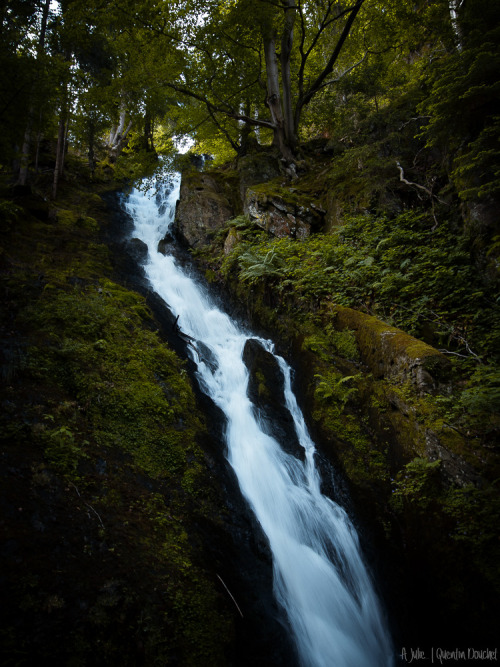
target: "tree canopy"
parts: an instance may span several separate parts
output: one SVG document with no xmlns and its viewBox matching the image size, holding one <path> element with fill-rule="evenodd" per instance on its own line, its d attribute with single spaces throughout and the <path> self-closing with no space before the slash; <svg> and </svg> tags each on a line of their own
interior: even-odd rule
<svg viewBox="0 0 500 667">
<path fill-rule="evenodd" d="M 299 159 L 303 142 L 318 137 L 355 143 L 360 121 L 385 109 L 405 106 L 407 118 L 400 121 L 414 123 L 415 137 L 420 133 L 419 147 L 440 152 L 446 173 L 461 197 L 497 196 L 499 187 L 499 6 L 494 0 L 427 0 L 407 1 L 355 0 L 340 2 L 330 0 L 146 0 L 136 3 L 120 0 L 109 5 L 97 0 L 64 0 L 59 3 L 16 1 L 2 3 L 0 42 L 0 116 L 3 128 L 0 143 L 0 164 L 22 185 L 48 166 L 40 164 L 41 150 L 47 142 L 55 142 L 54 195 L 64 168 L 64 157 L 69 145 L 86 154 L 92 174 L 106 162 L 112 165 L 134 152 L 136 164 L 146 164 L 154 154 L 172 148 L 172 137 L 190 136 L 200 150 L 224 158 L 243 154 L 258 143 L 274 145 L 287 162 Z"/>
</svg>

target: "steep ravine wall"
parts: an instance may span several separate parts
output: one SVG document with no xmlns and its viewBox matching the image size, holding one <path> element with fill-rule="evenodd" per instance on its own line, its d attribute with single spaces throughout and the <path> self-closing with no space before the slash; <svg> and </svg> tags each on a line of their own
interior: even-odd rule
<svg viewBox="0 0 500 667">
<path fill-rule="evenodd" d="M 137 239 L 128 240 L 131 227 L 114 193 L 106 193 L 107 208 L 93 185 L 77 178 L 61 185 L 57 203 L 34 194 L 12 202 L 4 200 L 0 250 L 0 508 L 0 552 L 2 560 L 0 595 L 0 665 L 116 665 L 291 666 L 297 662 L 272 592 L 272 566 L 267 543 L 241 496 L 234 476 L 223 456 L 221 418 L 191 382 L 183 341 L 175 334 L 174 319 L 160 298 L 153 298 L 138 262 L 144 249 Z"/>
<path fill-rule="evenodd" d="M 331 460 L 345 475 L 358 516 L 378 550 L 378 565 L 387 595 L 400 622 L 401 637 L 419 642 L 465 641 L 492 636 L 491 611 L 499 603 L 490 583 L 492 575 L 487 555 L 478 556 L 475 543 L 457 539 L 457 525 L 472 513 L 476 494 L 480 494 L 485 470 L 481 448 L 447 423 L 436 408 L 440 396 L 447 396 L 451 387 L 451 370 L 448 358 L 431 346 L 371 316 L 336 304 L 319 318 L 293 317 L 263 280 L 251 287 L 234 273 L 220 272 L 223 258 L 243 240 L 237 228 L 224 225 L 229 219 L 243 213 L 273 236 L 301 238 L 321 228 L 330 215 L 312 200 L 301 202 L 300 191 L 288 183 L 284 172 L 271 182 L 255 169 L 250 184 L 246 176 L 247 162 L 241 175 L 238 171 L 204 174 L 192 171 L 183 181 L 176 219 L 178 237 L 197 251 L 194 257 L 211 282 L 227 296 L 235 314 L 247 318 L 258 331 L 271 336 L 296 368 L 296 386 L 321 454 Z M 190 228 L 196 228 L 196 242 L 189 242 Z M 326 329 L 336 334 L 326 336 Z"/>
<path fill-rule="evenodd" d="M 472 483 L 479 483 L 478 475 L 454 451 L 446 454 L 448 434 L 428 433 L 416 415 L 421 399 L 427 396 L 447 392 L 450 386 L 451 369 L 449 359 L 433 347 L 374 317 L 344 306 L 331 305 L 328 321 L 339 331 L 353 332 L 366 373 L 370 373 L 372 383 L 380 380 L 384 388 L 372 390 L 378 395 L 384 393 L 388 405 L 396 415 L 392 420 L 396 432 L 401 430 L 397 425 L 402 419 L 409 422 L 404 434 L 396 438 L 393 444 L 397 457 L 402 460 L 426 454 L 430 460 L 443 459 L 443 470 L 450 480 L 462 486 Z M 311 232 L 311 220 L 316 219 L 316 229 L 320 224 L 319 206 L 301 205 L 296 201 L 286 202 L 283 196 L 263 195 L 266 185 L 246 186 L 240 206 L 234 196 L 231 201 L 230 188 L 238 182 L 233 173 L 229 185 L 226 175 L 191 172 L 183 179 L 176 217 L 177 236 L 192 250 L 209 245 L 226 222 L 243 211 L 274 236 L 303 236 L 296 230 L 306 230 L 304 234 Z M 224 249 L 226 255 L 238 242 L 238 232 L 231 227 L 225 236 Z M 260 322 L 258 312 L 250 307 L 247 312 L 259 326 L 266 326 L 267 316 Z M 255 293 L 247 297 L 257 303 L 260 295 Z M 287 343 L 298 349 L 292 335 Z M 228 283 L 226 288 L 236 293 L 235 286 Z M 262 295 L 264 307 L 270 295 Z M 279 307 L 278 303 L 268 305 Z M 458 443 L 458 436 L 452 439 Z"/>
</svg>

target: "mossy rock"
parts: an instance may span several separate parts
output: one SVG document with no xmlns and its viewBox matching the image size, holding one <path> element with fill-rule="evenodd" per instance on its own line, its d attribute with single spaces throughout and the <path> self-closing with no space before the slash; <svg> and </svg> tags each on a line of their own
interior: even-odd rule
<svg viewBox="0 0 500 667">
<path fill-rule="evenodd" d="M 231 227 L 226 237 L 224 245 L 224 254 L 227 255 L 238 245 L 242 239 L 242 235 L 240 231 L 235 227 Z"/>
<path fill-rule="evenodd" d="M 97 220 L 88 216 L 87 204 L 96 208 L 100 200 L 68 187 L 61 189 L 63 205 L 51 219 L 51 231 L 26 209 L 8 232 L 0 292 L 2 319 L 10 324 L 2 332 L 4 382 L 0 388 L 0 437 L 5 467 L 0 493 L 0 501 L 6 512 L 3 529 L 14 548 L 3 554 L 2 664 L 139 664 L 222 665 L 232 634 L 232 602 L 219 585 L 203 543 L 204 536 L 220 528 L 223 502 L 217 482 L 211 476 L 202 444 L 208 436 L 184 364 L 159 336 L 144 297 L 109 279 L 111 271 L 107 247 L 100 243 Z M 98 223 L 106 224 L 106 216 L 99 214 Z"/>
<path fill-rule="evenodd" d="M 333 305 L 331 309 L 335 325 L 339 330 L 348 329 L 353 331 L 363 360 L 376 378 L 385 378 L 402 382 L 409 381 L 419 395 L 448 389 L 451 372 L 451 365 L 448 359 L 436 349 L 396 328 L 386 324 L 377 318 L 345 306 Z"/>
<path fill-rule="evenodd" d="M 64 227 L 72 227 L 77 224 L 78 217 L 77 213 L 71 210 L 61 209 L 57 209 L 55 212 L 55 216 L 58 223 L 59 224 Z"/>
<path fill-rule="evenodd" d="M 208 243 L 215 232 L 223 226 L 226 221 L 234 217 L 234 208 L 212 173 L 188 172 L 181 185 L 180 198 L 177 208 L 176 219 L 176 231 L 183 243 L 193 248 L 202 246 Z"/>
<path fill-rule="evenodd" d="M 312 231 L 321 229 L 324 223 L 325 212 L 313 202 L 312 198 L 299 191 L 295 188 L 283 186 L 279 180 L 255 185 L 246 190 L 244 205 L 244 212 L 258 225 L 278 238 L 288 237 L 301 239 L 307 237 Z"/>
<path fill-rule="evenodd" d="M 237 170 L 239 174 L 241 200 L 244 200 L 246 191 L 248 187 L 259 183 L 264 183 L 274 179 L 281 174 L 280 163 L 277 156 L 266 152 L 255 152 L 239 158 L 237 164 Z"/>
</svg>

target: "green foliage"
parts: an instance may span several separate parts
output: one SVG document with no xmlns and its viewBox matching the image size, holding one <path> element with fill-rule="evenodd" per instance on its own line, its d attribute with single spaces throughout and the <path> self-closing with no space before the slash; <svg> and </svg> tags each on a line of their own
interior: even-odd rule
<svg viewBox="0 0 500 667">
<path fill-rule="evenodd" d="M 459 403 L 459 408 L 472 418 L 473 421 L 478 427 L 488 425 L 492 428 L 496 427 L 500 429 L 500 370 L 494 366 L 480 366 L 474 372 L 466 389 L 461 393 Z"/>
<path fill-rule="evenodd" d="M 500 192 L 500 174 L 498 168 L 500 152 L 500 126 L 498 114 L 498 100 L 500 92 L 498 73 L 500 66 L 500 11 L 497 3 L 492 0 L 480 0 L 481 8 L 463 8 L 461 18 L 465 23 L 461 38 L 463 42 L 460 49 L 443 55 L 433 61 L 427 79 L 430 83 L 430 93 L 420 105 L 419 112 L 429 115 L 429 122 L 422 133 L 430 146 L 439 146 L 449 157 L 451 165 L 450 175 L 461 198 L 468 201 L 481 197 L 498 196 Z"/>
<path fill-rule="evenodd" d="M 0 229 L 3 235 L 4 234 L 8 233 L 17 222 L 19 222 L 20 216 L 22 211 L 20 207 L 10 200 L 0 200 Z"/>
<path fill-rule="evenodd" d="M 471 485 L 461 488 L 452 488 L 445 495 L 443 506 L 444 513 L 454 519 L 455 523 L 451 536 L 453 540 L 470 544 L 473 548 L 476 554 L 480 553 L 484 548 L 489 549 L 498 541 L 498 523 L 500 519 L 500 500 L 494 486 L 479 489 Z M 493 551 L 489 560 L 491 564 L 490 574 L 496 574 L 494 563 L 495 559 Z"/>
<path fill-rule="evenodd" d="M 241 269 L 240 276 L 242 280 L 247 280 L 251 283 L 255 283 L 259 278 L 263 277 L 280 276 L 284 274 L 283 268 L 284 262 L 276 253 L 275 249 L 272 246 L 263 257 L 257 253 L 255 253 L 250 249 L 242 253 L 239 257 L 239 262 Z"/>
<path fill-rule="evenodd" d="M 209 125 L 209 130 L 205 129 L 205 133 L 201 133 L 198 129 L 198 139 L 195 145 L 194 150 L 199 154 L 206 154 L 214 156 L 214 160 L 213 165 L 216 167 L 224 164 L 234 158 L 234 150 L 228 142 L 225 134 L 221 131 Z M 237 140 L 237 133 L 234 138 Z"/>
<path fill-rule="evenodd" d="M 114 179 L 121 180 L 134 181 L 148 176 L 152 176 L 158 167 L 158 156 L 152 152 L 138 147 L 131 141 L 127 147 L 121 153 L 116 162 L 114 170 Z"/>
<path fill-rule="evenodd" d="M 250 220 L 248 216 L 244 215 L 240 215 L 232 219 L 227 222 L 225 227 L 230 227 L 228 228 L 234 227 L 240 231 L 245 231 L 254 228 L 253 224 Z"/>
<path fill-rule="evenodd" d="M 500 502 L 497 490 L 493 485 L 486 485 L 481 489 L 470 484 L 461 488 L 443 484 L 440 476 L 441 460 L 431 461 L 423 458 L 415 458 L 406 465 L 393 482 L 393 492 L 389 503 L 394 511 L 408 520 L 410 515 L 416 519 L 413 528 L 420 523 L 424 523 L 427 527 L 426 533 L 435 541 L 444 530 L 451 541 L 448 548 L 460 550 L 454 554 L 458 560 L 463 559 L 469 566 L 473 563 L 477 570 L 496 590 L 500 589 L 497 564 L 499 552 L 498 541 L 498 523 L 500 519 Z M 413 529 L 409 523 L 409 532 Z"/>
<path fill-rule="evenodd" d="M 439 472 L 441 461 L 437 460 L 432 462 L 425 458 L 417 457 L 407 464 L 401 472 L 397 476 L 391 500 L 391 504 L 397 511 L 401 512 L 406 508 L 417 506 L 419 510 L 427 510 L 431 504 L 435 502 L 440 490 Z"/>
<path fill-rule="evenodd" d="M 465 200 L 471 200 L 488 196 L 500 197 L 500 116 L 496 116 L 491 119 L 491 124 L 481 131 L 476 139 L 467 144 L 466 148 L 457 156 L 451 176 L 458 187 L 460 197 Z"/>
<path fill-rule="evenodd" d="M 366 422 L 351 412 L 357 405 L 357 400 L 361 392 L 362 374 L 345 376 L 333 369 L 315 375 L 313 417 L 329 435 L 335 439 L 335 452 L 340 458 L 343 467 L 350 480 L 358 487 L 372 488 L 380 483 L 383 487 L 388 483 L 389 475 L 386 451 L 381 451 L 379 444 L 370 436 Z"/>
<path fill-rule="evenodd" d="M 299 305 L 308 309 L 332 302 L 355 307 L 368 312 L 434 345 L 466 357 L 496 360 L 500 346 L 500 314 L 485 285 L 470 259 L 468 237 L 458 237 L 444 221 L 436 230 L 430 216 L 408 211 L 393 219 L 368 215 L 344 218 L 344 225 L 328 235 L 313 235 L 301 242 L 288 239 L 258 239 L 252 243 L 239 244 L 226 262 L 238 262 L 241 277 L 254 284 L 267 279 L 280 294 L 282 302 L 292 309 Z"/>
<path fill-rule="evenodd" d="M 82 446 L 90 444 L 86 441 L 78 442 L 76 434 L 66 425 L 62 425 L 43 434 L 44 439 L 47 444 L 45 448 L 45 455 L 49 463 L 53 465 L 59 472 L 73 479 L 77 468 L 81 460 L 85 455 Z"/>
<path fill-rule="evenodd" d="M 328 376 L 316 375 L 317 380 L 317 384 L 315 392 L 315 398 L 320 401 L 325 401 L 332 400 L 338 403 L 342 412 L 350 399 L 357 394 L 358 390 L 356 386 L 348 386 L 352 382 L 360 381 L 361 374 L 350 376 L 342 376 L 331 372 Z"/>
<path fill-rule="evenodd" d="M 328 182 L 334 197 L 344 202 L 344 206 L 351 204 L 355 208 L 366 208 L 383 203 L 388 184 L 393 181 L 396 173 L 394 156 L 387 150 L 388 138 L 380 141 L 368 141 L 359 146 L 355 146 L 346 151 L 337 159 L 333 163 L 328 174 Z"/>
</svg>

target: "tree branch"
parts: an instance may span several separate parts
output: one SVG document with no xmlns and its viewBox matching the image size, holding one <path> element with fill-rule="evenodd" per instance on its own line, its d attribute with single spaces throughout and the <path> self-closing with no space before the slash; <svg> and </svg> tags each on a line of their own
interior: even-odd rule
<svg viewBox="0 0 500 667">
<path fill-rule="evenodd" d="M 354 21 L 364 2 L 364 0 L 359 0 L 352 9 L 347 21 L 330 58 L 328 62 L 323 70 L 305 93 L 300 103 L 300 107 L 305 106 L 320 89 L 322 86 L 326 78 L 330 75 L 337 60 L 344 44 L 349 34 Z"/>
<path fill-rule="evenodd" d="M 354 8 L 348 8 L 338 12 L 335 16 L 329 17 L 334 3 L 330 1 L 314 37 L 308 48 L 304 51 L 306 29 L 302 11 L 300 12 L 301 20 L 301 31 L 302 35 L 299 49 L 301 56 L 301 62 L 298 75 L 299 85 L 299 97 L 302 97 L 304 85 L 304 72 L 307 61 L 311 53 L 316 46 L 321 36 L 328 26 L 341 18 Z"/>
<path fill-rule="evenodd" d="M 239 144 L 235 142 L 229 134 L 227 130 L 222 126 L 216 118 L 214 113 L 212 109 L 208 108 L 209 113 L 211 118 L 213 122 L 224 135 L 230 144 L 233 149 L 239 154 L 240 148 L 241 148 Z"/>
<path fill-rule="evenodd" d="M 367 58 L 368 54 L 368 51 L 363 57 L 362 59 L 355 63 L 336 78 L 327 82 L 323 83 L 318 90 L 319 90 L 328 86 L 329 85 L 339 82 L 342 78 L 348 74 L 356 67 L 362 63 Z"/>
<path fill-rule="evenodd" d="M 272 129 L 276 128 L 272 121 L 255 119 L 244 114 L 240 114 L 232 110 L 213 103 L 204 96 L 193 91 L 183 86 L 172 83 L 166 83 L 165 85 L 185 95 L 202 102 L 213 112 L 217 112 L 222 113 L 235 120 L 240 120 L 252 125 Z"/>
<path fill-rule="evenodd" d="M 432 193 L 433 192 L 426 187 L 413 182 L 411 182 L 404 178 L 404 172 L 399 162 L 395 162 L 400 173 L 400 181 L 410 186 L 413 186 L 422 190 L 428 194 L 431 198 L 435 198 L 441 203 L 447 205 L 447 203 Z"/>
<path fill-rule="evenodd" d="M 217 577 L 220 581 L 229 595 L 231 599 L 236 607 L 241 617 L 243 618 L 243 614 L 235 599 L 222 579 L 217 573 L 216 575 Z"/>
</svg>

